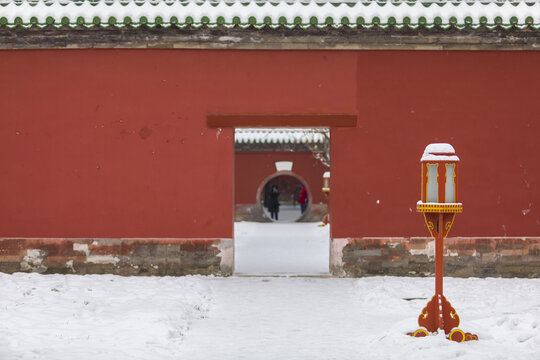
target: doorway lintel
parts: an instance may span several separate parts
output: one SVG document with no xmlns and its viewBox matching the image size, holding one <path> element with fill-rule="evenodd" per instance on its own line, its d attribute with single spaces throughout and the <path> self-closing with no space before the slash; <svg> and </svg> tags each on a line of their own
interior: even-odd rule
<svg viewBox="0 0 540 360">
<path fill-rule="evenodd" d="M 259 127 L 281 127 L 304 128 L 333 127 L 356 127 L 357 119 L 357 114 L 344 114 L 339 114 L 211 114 L 207 115 L 207 127 L 212 128 L 237 127 L 246 127 L 250 128 Z"/>
</svg>

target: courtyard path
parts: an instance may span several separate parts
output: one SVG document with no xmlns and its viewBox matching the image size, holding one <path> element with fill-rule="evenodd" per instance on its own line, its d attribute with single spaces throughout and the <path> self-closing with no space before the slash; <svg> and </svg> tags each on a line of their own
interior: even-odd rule
<svg viewBox="0 0 540 360">
<path fill-rule="evenodd" d="M 370 335 L 370 330 L 380 328 L 379 320 L 380 312 L 375 316 L 367 312 L 362 312 L 362 301 L 357 295 L 357 290 L 352 279 L 272 278 L 231 278 L 227 279 L 214 279 L 213 284 L 213 297 L 216 301 L 205 320 L 195 324 L 182 345 L 181 358 L 188 359 L 335 359 L 348 359 L 359 358 L 358 340 Z"/>
<path fill-rule="evenodd" d="M 319 227 L 317 223 L 271 223 L 235 222 L 235 274 L 262 274 L 329 275 L 329 256 L 330 250 L 329 241 L 329 226 Z"/>
</svg>

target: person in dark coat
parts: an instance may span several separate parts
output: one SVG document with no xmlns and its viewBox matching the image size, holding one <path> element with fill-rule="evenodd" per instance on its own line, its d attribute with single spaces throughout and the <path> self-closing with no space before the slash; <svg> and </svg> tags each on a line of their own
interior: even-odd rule
<svg viewBox="0 0 540 360">
<path fill-rule="evenodd" d="M 270 195 L 268 207 L 268 211 L 270 212 L 272 220 L 273 219 L 278 220 L 279 206 L 279 190 L 277 185 L 273 185 L 270 192 Z"/>
</svg>

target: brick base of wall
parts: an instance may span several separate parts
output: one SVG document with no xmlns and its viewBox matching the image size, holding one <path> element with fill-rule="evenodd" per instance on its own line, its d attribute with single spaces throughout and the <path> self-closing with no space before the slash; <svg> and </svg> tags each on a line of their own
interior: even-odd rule
<svg viewBox="0 0 540 360">
<path fill-rule="evenodd" d="M 79 239 L 57 238 L 0 238 L 0 271 L 8 273 L 20 272 L 95 274 L 144 275 L 187 275 L 191 274 L 216 275 L 231 276 L 233 269 L 233 239 Z"/>
<path fill-rule="evenodd" d="M 234 252 L 233 239 L 69 239 L 61 238 L 0 238 L 0 271 L 10 273 L 23 271 L 27 272 L 77 274 L 160 275 L 170 275 L 177 276 L 193 274 L 227 276 L 233 273 Z M 343 239 L 332 239 L 331 268 L 333 275 L 344 277 L 357 277 L 379 275 L 412 276 L 430 276 L 434 274 L 434 241 L 429 238 L 347 238 Z M 465 277 L 540 277 L 540 237 L 530 238 L 447 238 L 444 243 L 444 276 Z"/>
<path fill-rule="evenodd" d="M 433 275 L 435 271 L 435 253 L 434 240 L 430 238 L 349 238 L 345 239 L 332 239 L 331 266 L 332 273 L 337 276 L 356 277 L 375 275 L 417 276 L 424 276 Z M 540 277 L 540 237 L 506 238 L 448 238 L 444 240 L 444 275 L 458 277 Z"/>
</svg>

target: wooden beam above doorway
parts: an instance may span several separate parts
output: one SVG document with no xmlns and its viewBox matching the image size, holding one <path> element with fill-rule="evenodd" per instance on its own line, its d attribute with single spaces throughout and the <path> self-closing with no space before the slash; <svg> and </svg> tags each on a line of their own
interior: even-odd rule
<svg viewBox="0 0 540 360">
<path fill-rule="evenodd" d="M 241 127 L 254 128 L 259 127 L 270 128 L 275 127 L 306 128 L 329 127 L 356 127 L 357 119 L 356 114 L 261 114 L 211 114 L 207 116 L 207 126 L 211 128 L 236 127 Z"/>
</svg>

